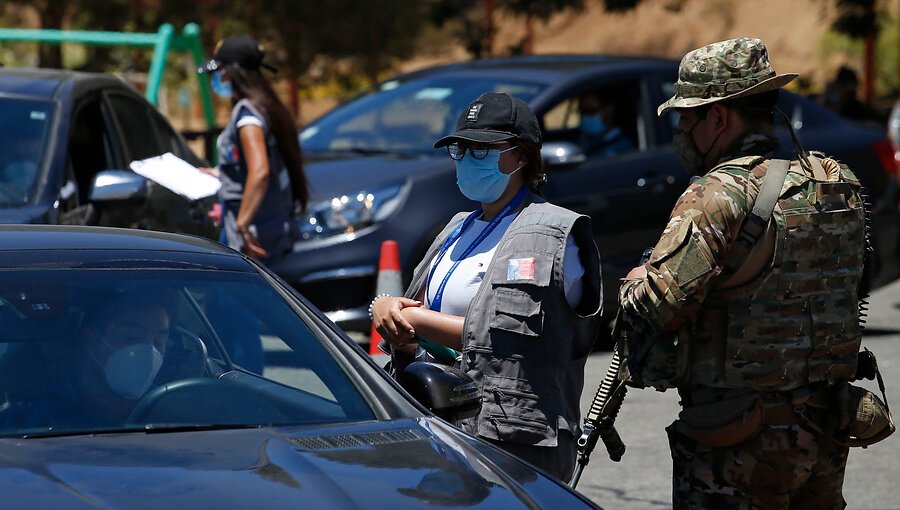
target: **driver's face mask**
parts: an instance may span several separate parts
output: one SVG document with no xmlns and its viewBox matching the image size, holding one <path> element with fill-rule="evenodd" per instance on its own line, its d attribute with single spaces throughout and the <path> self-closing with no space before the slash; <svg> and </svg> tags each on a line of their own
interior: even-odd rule
<svg viewBox="0 0 900 510">
<path fill-rule="evenodd" d="M 584 135 L 594 137 L 603 134 L 607 129 L 607 128 L 602 117 L 598 112 L 593 114 L 585 114 L 581 116 L 580 123 L 580 130 Z"/>
<path fill-rule="evenodd" d="M 155 346 L 149 343 L 136 343 L 116 348 L 104 339 L 103 343 L 114 351 L 102 365 L 108 387 L 119 396 L 126 399 L 137 399 L 145 393 L 160 370 L 163 360 L 163 356 Z"/>
</svg>

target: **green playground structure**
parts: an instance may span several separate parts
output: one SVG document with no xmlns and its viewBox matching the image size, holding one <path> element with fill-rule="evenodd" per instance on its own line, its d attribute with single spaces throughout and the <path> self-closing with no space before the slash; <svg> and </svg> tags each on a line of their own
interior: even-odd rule
<svg viewBox="0 0 900 510">
<path fill-rule="evenodd" d="M 197 67 L 206 62 L 200 38 L 200 27 L 195 23 L 187 23 L 180 34 L 176 34 L 173 25 L 164 22 L 155 33 L 131 33 L 104 31 L 92 31 L 41 29 L 22 29 L 0 28 L 0 42 L 6 41 L 52 43 L 78 43 L 88 45 L 123 46 L 142 46 L 153 47 L 154 52 L 149 71 L 145 97 L 151 103 L 157 106 L 159 92 L 169 52 L 190 52 Z M 209 138 L 216 128 L 212 99 L 207 75 L 197 73 L 199 94 L 206 126 L 207 157 L 214 156 L 209 149 Z"/>
</svg>

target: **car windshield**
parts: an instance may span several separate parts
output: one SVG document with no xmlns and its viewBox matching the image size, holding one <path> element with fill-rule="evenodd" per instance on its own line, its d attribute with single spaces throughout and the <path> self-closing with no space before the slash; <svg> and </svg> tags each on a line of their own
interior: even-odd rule
<svg viewBox="0 0 900 510">
<path fill-rule="evenodd" d="M 270 425 L 309 425 L 374 419 L 374 415 L 354 383 L 333 356 L 314 320 L 292 304 L 257 274 L 185 270 L 44 269 L 3 271 L 0 278 L 0 435 L 21 437 L 137 430 L 166 430 L 203 427 L 254 427 Z"/>
<path fill-rule="evenodd" d="M 0 206 L 14 206 L 27 203 L 33 195 L 45 155 L 53 111 L 51 102 L 2 98 L 0 102 L 0 117 L 3 121 L 0 125 Z"/>
<path fill-rule="evenodd" d="M 299 137 L 306 153 L 336 152 L 429 154 L 434 152 L 433 142 L 454 129 L 458 116 L 467 104 L 484 92 L 504 92 L 528 101 L 543 90 L 544 84 L 530 82 L 484 78 L 436 76 L 402 82 L 390 81 L 382 83 L 379 89 L 337 108 L 302 131 Z"/>
</svg>

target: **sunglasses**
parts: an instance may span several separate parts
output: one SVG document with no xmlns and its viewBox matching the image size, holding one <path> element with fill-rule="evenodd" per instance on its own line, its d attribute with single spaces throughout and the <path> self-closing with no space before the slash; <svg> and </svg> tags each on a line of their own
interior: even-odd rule
<svg viewBox="0 0 900 510">
<path fill-rule="evenodd" d="M 452 159 L 458 161 L 464 158 L 466 151 L 468 151 L 474 159 L 479 160 L 485 159 L 491 151 L 496 151 L 502 154 L 518 147 L 514 145 L 505 149 L 489 148 L 479 148 L 462 145 L 456 143 L 452 143 L 447 146 L 448 153 Z"/>
</svg>

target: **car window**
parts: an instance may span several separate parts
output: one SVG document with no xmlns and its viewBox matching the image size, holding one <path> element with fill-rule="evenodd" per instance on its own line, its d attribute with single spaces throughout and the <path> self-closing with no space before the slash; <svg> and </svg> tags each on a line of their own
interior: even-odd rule
<svg viewBox="0 0 900 510">
<path fill-rule="evenodd" d="M 184 151 L 178 137 L 172 128 L 160 118 L 154 115 L 152 117 L 161 141 L 162 150 L 172 153 L 184 159 Z"/>
<path fill-rule="evenodd" d="M 73 113 L 73 119 L 70 126 L 67 153 L 68 160 L 71 167 L 71 174 L 74 178 L 77 189 L 78 202 L 83 204 L 87 203 L 92 181 L 98 172 L 105 170 L 116 169 L 115 157 L 112 144 L 110 127 L 104 115 L 99 96 L 89 99 L 78 105 Z"/>
<path fill-rule="evenodd" d="M 129 161 L 145 159 L 165 153 L 169 149 L 164 149 L 157 138 L 156 125 L 156 120 L 151 114 L 147 105 L 133 98 L 120 94 L 109 94 L 109 101 L 120 128 Z"/>
<path fill-rule="evenodd" d="M 434 153 L 433 142 L 453 130 L 459 115 L 468 103 L 483 92 L 505 92 L 528 101 L 543 89 L 544 85 L 535 83 L 475 78 L 448 77 L 439 76 L 405 82 L 389 81 L 381 85 L 380 89 L 337 108 L 302 131 L 300 137 L 304 150 L 310 153 L 334 151 L 421 153 Z"/>
<path fill-rule="evenodd" d="M 642 134 L 647 120 L 642 118 L 642 111 L 640 107 L 640 88 L 636 82 L 622 82 L 579 91 L 576 95 L 566 97 L 548 110 L 541 118 L 546 141 L 566 141 L 578 144 L 588 158 L 602 158 L 638 151 L 644 142 Z"/>
<path fill-rule="evenodd" d="M 663 120 L 664 128 L 661 134 L 662 139 L 660 141 L 667 144 L 671 142 L 676 128 L 680 119 L 680 115 L 676 109 L 671 109 L 663 115 Z M 667 100 L 675 95 L 674 81 L 670 80 L 666 80 L 661 83 L 662 91 L 662 97 Z"/>
<path fill-rule="evenodd" d="M 2 98 L 0 102 L 0 137 L 0 206 L 8 206 L 21 205 L 29 201 L 34 195 L 40 172 L 46 157 L 46 152 L 54 110 L 52 104 L 48 102 Z"/>
<path fill-rule="evenodd" d="M 809 129 L 822 126 L 826 126 L 839 120 L 839 116 L 834 112 L 825 108 L 811 100 L 790 92 L 782 90 L 779 94 L 777 106 L 790 119 L 793 129 L 800 133 L 805 128 Z M 661 134 L 663 143 L 670 143 L 679 120 L 679 113 L 673 108 L 663 115 L 664 127 Z M 774 128 L 779 137 L 784 141 L 789 140 L 789 135 L 783 121 L 777 115 L 774 119 Z M 674 95 L 674 82 L 667 80 L 662 83 L 663 95 L 666 99 Z"/>
<path fill-rule="evenodd" d="M 69 269 L 58 271 L 8 271 L 0 276 L 0 399 L 0 435 L 84 433 L 106 430 L 143 430 L 147 427 L 305 425 L 374 419 L 374 415 L 359 390 L 323 342 L 332 341 L 294 309 L 285 299 L 256 274 L 182 270 L 113 271 L 96 269 Z"/>
</svg>

